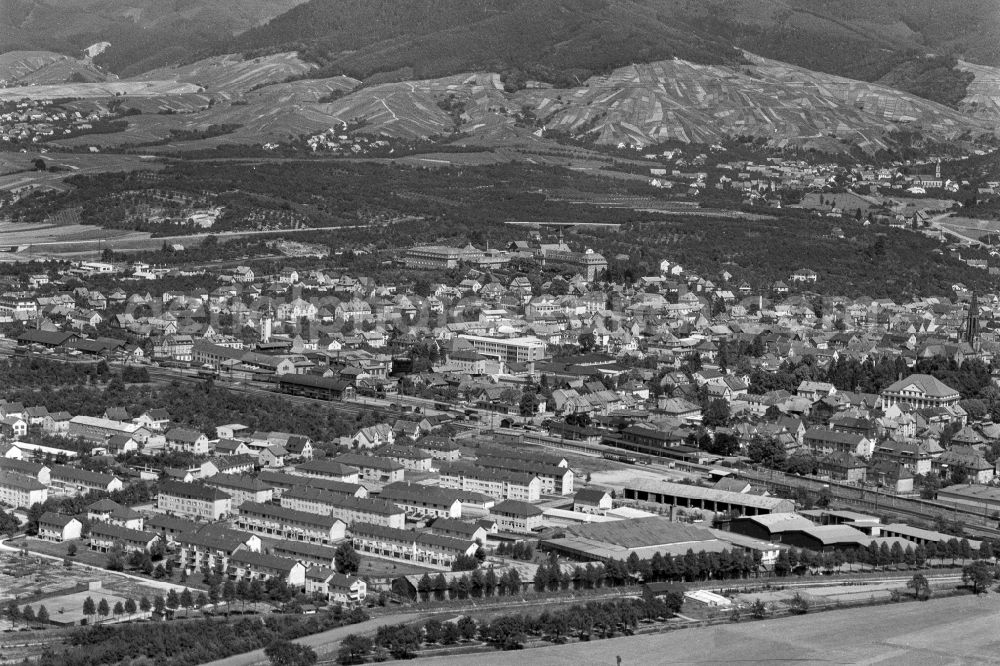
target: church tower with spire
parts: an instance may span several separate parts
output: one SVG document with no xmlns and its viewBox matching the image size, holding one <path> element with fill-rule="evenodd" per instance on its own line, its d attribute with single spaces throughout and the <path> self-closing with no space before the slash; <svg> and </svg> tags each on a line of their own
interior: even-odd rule
<svg viewBox="0 0 1000 666">
<path fill-rule="evenodd" d="M 977 352 L 979 348 L 979 343 L 980 327 L 978 299 L 976 293 L 973 292 L 966 321 L 963 327 L 962 340 L 970 344 Z"/>
</svg>

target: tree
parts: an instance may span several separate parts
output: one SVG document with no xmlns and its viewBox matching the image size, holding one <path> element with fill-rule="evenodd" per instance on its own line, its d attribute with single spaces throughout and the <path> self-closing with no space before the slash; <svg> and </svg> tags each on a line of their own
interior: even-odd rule
<svg viewBox="0 0 1000 666">
<path fill-rule="evenodd" d="M 456 623 L 452 622 L 444 622 L 440 640 L 442 645 L 453 645 L 459 641 L 462 635 Z"/>
<path fill-rule="evenodd" d="M 312 666 L 316 663 L 318 658 L 316 652 L 310 647 L 297 644 L 285 639 L 279 639 L 272 642 L 264 648 L 264 653 L 269 659 L 272 666 Z"/>
<path fill-rule="evenodd" d="M 524 622 L 520 616 L 504 615 L 493 620 L 485 629 L 486 638 L 492 644 L 502 650 L 512 650 L 521 649 L 526 638 Z"/>
<path fill-rule="evenodd" d="M 754 435 L 748 446 L 747 452 L 752 462 L 775 468 L 780 467 L 784 462 L 786 458 L 786 452 L 783 446 L 772 437 L 766 437 L 759 435 Z"/>
<path fill-rule="evenodd" d="M 808 612 L 810 605 L 807 599 L 802 596 L 798 591 L 789 603 L 789 611 L 794 614 L 804 614 Z"/>
<path fill-rule="evenodd" d="M 112 612 L 116 619 L 120 616 L 124 614 L 125 609 L 121 601 L 117 601 L 113 607 Z"/>
<path fill-rule="evenodd" d="M 47 166 L 45 160 L 41 158 L 35 158 L 33 161 L 33 166 L 36 171 L 47 171 Z"/>
<path fill-rule="evenodd" d="M 96 605 L 93 599 L 89 596 L 84 600 L 83 607 L 83 613 L 88 620 L 94 615 L 96 614 Z"/>
<path fill-rule="evenodd" d="M 962 574 L 962 580 L 964 584 L 971 585 L 974 594 L 980 594 L 986 592 L 990 584 L 993 580 L 994 574 L 990 567 L 984 561 L 978 560 L 963 567 Z"/>
<path fill-rule="evenodd" d="M 350 575 L 356 574 L 360 566 L 360 557 L 354 548 L 350 541 L 345 541 L 337 547 L 334 556 L 334 561 L 336 569 L 339 573 Z"/>
<path fill-rule="evenodd" d="M 914 596 L 917 600 L 926 601 L 931 595 L 931 588 L 927 579 L 923 574 L 916 573 L 907 584 L 907 588 L 914 590 Z"/>
<path fill-rule="evenodd" d="M 36 618 L 37 622 L 45 624 L 49 623 L 49 614 L 45 606 L 41 605 L 37 613 Z"/>
<path fill-rule="evenodd" d="M 181 593 L 179 599 L 180 606 L 184 608 L 187 611 L 194 606 L 194 599 L 191 591 L 186 587 Z"/>
<path fill-rule="evenodd" d="M 432 618 L 425 623 L 424 628 L 424 640 L 428 643 L 439 643 L 442 636 L 443 630 L 443 623 L 439 620 Z"/>
<path fill-rule="evenodd" d="M 371 639 L 365 636 L 350 634 L 341 641 L 337 657 L 337 663 L 342 665 L 361 664 L 372 649 L 373 644 Z"/>
<path fill-rule="evenodd" d="M 70 543 L 67 548 L 67 554 L 70 558 L 76 556 L 78 548 L 75 543 Z"/>
<path fill-rule="evenodd" d="M 161 595 L 157 595 L 154 600 L 153 607 L 155 614 L 161 617 L 165 615 L 166 606 L 164 597 Z"/>
<path fill-rule="evenodd" d="M 106 598 L 102 598 L 97 606 L 97 613 L 100 618 L 103 619 L 107 617 L 110 614 L 111 610 L 110 606 Z"/>
<path fill-rule="evenodd" d="M 176 611 L 180 606 L 180 599 L 175 589 L 171 588 L 169 591 L 166 598 L 166 608 L 171 611 Z"/>
<path fill-rule="evenodd" d="M 475 620 L 468 616 L 464 616 L 457 621 L 456 626 L 463 640 L 471 640 L 475 637 L 477 629 L 477 624 Z"/>
<path fill-rule="evenodd" d="M 26 605 L 23 609 L 21 614 L 24 621 L 28 623 L 34 623 L 36 618 L 34 610 L 30 605 Z"/>
<path fill-rule="evenodd" d="M 721 399 L 711 400 L 704 412 L 702 422 L 708 428 L 723 427 L 728 424 L 730 417 L 730 409 L 728 403 Z"/>
</svg>

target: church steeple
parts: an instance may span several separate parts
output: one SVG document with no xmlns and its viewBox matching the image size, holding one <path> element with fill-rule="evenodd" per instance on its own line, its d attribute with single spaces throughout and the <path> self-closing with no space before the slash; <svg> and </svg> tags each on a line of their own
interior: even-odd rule
<svg viewBox="0 0 1000 666">
<path fill-rule="evenodd" d="M 967 342 L 975 349 L 978 345 L 978 341 L 980 330 L 978 298 L 974 291 L 970 302 L 969 309 L 962 336 L 963 341 Z"/>
</svg>

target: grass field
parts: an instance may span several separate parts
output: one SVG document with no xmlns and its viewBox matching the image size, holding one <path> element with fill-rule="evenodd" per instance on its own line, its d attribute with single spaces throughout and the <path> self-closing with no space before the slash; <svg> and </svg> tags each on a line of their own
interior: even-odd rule
<svg viewBox="0 0 1000 666">
<path fill-rule="evenodd" d="M 826 612 L 778 619 L 682 630 L 661 634 L 620 638 L 516 652 L 498 652 L 474 655 L 476 666 L 492 666 L 529 664 L 564 665 L 616 664 L 617 656 L 625 666 L 660 664 L 770 664 L 781 662 L 812 664 L 942 664 L 997 663 L 1000 645 L 996 629 L 1000 614 L 1000 595 L 992 594 L 980 597 L 962 596 L 921 603 L 915 602 Z M 469 655 L 420 660 L 423 665 L 455 665 L 470 663 Z"/>
<path fill-rule="evenodd" d="M 940 221 L 940 226 L 946 230 L 951 230 L 961 235 L 976 238 L 983 238 L 988 235 L 992 235 L 992 242 L 997 242 L 1000 238 L 1000 221 L 954 216 Z"/>
<path fill-rule="evenodd" d="M 420 574 L 428 572 L 434 575 L 440 570 L 427 568 L 412 564 L 365 556 L 362 556 L 359 571 L 359 576 L 370 577 L 397 577 L 407 575 Z"/>
</svg>

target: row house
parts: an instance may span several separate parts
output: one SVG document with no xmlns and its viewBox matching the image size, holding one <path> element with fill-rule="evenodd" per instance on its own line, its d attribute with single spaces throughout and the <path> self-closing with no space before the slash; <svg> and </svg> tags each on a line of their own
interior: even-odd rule
<svg viewBox="0 0 1000 666">
<path fill-rule="evenodd" d="M 272 488 L 259 479 L 248 475 L 226 474 L 218 474 L 206 479 L 205 485 L 219 489 L 229 495 L 233 506 L 237 507 L 246 502 L 264 503 L 272 500 L 273 496 Z"/>
<path fill-rule="evenodd" d="M 90 527 L 90 549 L 102 553 L 106 553 L 119 548 L 126 553 L 139 552 L 149 552 L 160 536 L 154 532 L 135 530 L 104 522 L 97 522 Z"/>
<path fill-rule="evenodd" d="M 513 499 L 531 502 L 540 500 L 542 483 L 538 476 L 528 473 L 484 469 L 468 463 L 442 463 L 439 470 L 439 487 L 484 494 L 500 500 Z"/>
<path fill-rule="evenodd" d="M 86 507 L 87 518 L 91 523 L 98 522 L 104 522 L 136 530 L 142 530 L 144 526 L 144 520 L 143 515 L 110 499 L 105 498 L 97 501 Z"/>
<path fill-rule="evenodd" d="M 817 470 L 820 475 L 834 480 L 845 481 L 849 483 L 860 483 L 865 481 L 867 472 L 867 465 L 853 454 L 843 451 L 838 451 L 827 454 L 817 461 Z"/>
<path fill-rule="evenodd" d="M 415 448 L 405 447 L 388 446 L 375 450 L 379 457 L 396 462 L 406 470 L 428 472 L 433 470 L 433 457 L 428 453 Z"/>
<path fill-rule="evenodd" d="M 459 460 L 461 457 L 460 445 L 456 442 L 447 438 L 431 436 L 433 437 L 425 437 L 417 441 L 415 448 L 428 453 L 434 460 L 453 461 Z"/>
<path fill-rule="evenodd" d="M 346 525 L 344 521 L 332 516 L 296 510 L 276 505 L 247 502 L 239 506 L 236 524 L 239 529 L 255 533 L 266 537 L 277 538 L 285 540 L 325 545 L 336 543 L 344 539 L 346 534 Z"/>
<path fill-rule="evenodd" d="M 80 520 L 75 517 L 51 512 L 46 512 L 39 518 L 37 535 L 39 539 L 55 542 L 61 542 L 81 538 L 83 525 Z"/>
<path fill-rule="evenodd" d="M 51 468 L 41 463 L 15 458 L 7 458 L 0 455 L 0 471 L 4 471 L 30 477 L 47 486 L 51 484 Z"/>
<path fill-rule="evenodd" d="M 367 456 L 356 454 L 343 454 L 332 459 L 336 462 L 359 469 L 361 479 L 375 483 L 390 483 L 403 481 L 405 473 L 403 465 L 391 459 L 373 456 Z"/>
<path fill-rule="evenodd" d="M 15 508 L 28 508 L 33 505 L 44 503 L 48 497 L 48 488 L 34 478 L 13 472 L 0 470 L 0 504 Z"/>
<path fill-rule="evenodd" d="M 209 441 L 207 435 L 189 429 L 181 428 L 172 428 L 166 434 L 166 449 L 172 451 L 177 451 L 197 455 L 208 455 L 209 451 Z"/>
<path fill-rule="evenodd" d="M 405 514 L 404 510 L 385 500 L 361 498 L 311 488 L 294 488 L 281 496 L 281 507 L 336 517 L 350 525 L 359 522 L 371 523 L 401 528 L 405 523 Z"/>
<path fill-rule="evenodd" d="M 349 483 L 331 479 L 301 476 L 280 471 L 264 469 L 260 471 L 257 477 L 260 481 L 272 489 L 273 499 L 279 500 L 282 494 L 295 487 L 309 487 L 362 498 L 368 497 L 368 491 L 363 485 L 356 483 Z"/>
<path fill-rule="evenodd" d="M 317 566 L 328 567 L 334 567 L 337 548 L 331 545 L 325 545 L 294 541 L 278 541 L 270 549 L 271 554 L 282 557 L 299 561 L 309 567 Z"/>
<path fill-rule="evenodd" d="M 499 530 L 513 533 L 530 534 L 542 528 L 543 513 L 541 509 L 529 503 L 513 500 L 508 500 L 497 504 L 490 510 L 490 518 L 495 521 Z"/>
<path fill-rule="evenodd" d="M 378 496 L 404 509 L 410 514 L 422 518 L 430 517 L 461 518 L 462 510 L 461 493 L 456 491 L 438 487 L 406 482 L 398 482 L 384 486 Z"/>
<path fill-rule="evenodd" d="M 417 563 L 431 567 L 449 568 L 459 556 L 473 556 L 478 548 L 478 544 L 442 535 L 387 527 L 379 525 L 360 523 L 352 527 L 352 539 L 354 546 L 358 551 L 375 557 Z"/>
<path fill-rule="evenodd" d="M 325 598 L 328 602 L 344 604 L 355 604 L 363 602 L 367 596 L 367 585 L 363 579 L 338 573 L 332 568 L 319 566 L 315 566 L 308 569 L 306 573 L 306 594 L 311 596 L 317 594 Z"/>
<path fill-rule="evenodd" d="M 484 544 L 492 531 L 483 524 L 492 521 L 482 521 L 473 523 L 451 518 L 442 518 L 436 519 L 428 525 L 428 530 L 432 533 Z"/>
<path fill-rule="evenodd" d="M 296 465 L 289 473 L 303 476 L 326 479 L 355 484 L 359 483 L 360 475 L 359 469 L 330 459 L 322 459 L 309 461 Z"/>
<path fill-rule="evenodd" d="M 293 588 L 303 589 L 305 585 L 306 566 L 297 560 L 244 550 L 239 550 L 229 559 L 228 574 L 231 580 L 259 581 L 266 582 L 272 580 L 278 580 Z"/>
<path fill-rule="evenodd" d="M 227 456 L 216 456 L 201 464 L 200 478 L 210 478 L 214 476 L 222 474 L 227 475 L 243 475 L 251 473 L 256 467 L 257 463 L 251 455 L 247 454 L 238 454 Z"/>
<path fill-rule="evenodd" d="M 573 493 L 574 485 L 574 474 L 572 470 L 564 467 L 541 464 L 535 461 L 479 455 L 476 461 L 477 465 L 486 469 L 529 473 L 539 478 L 541 482 L 541 492 L 547 494 L 569 495 Z"/>
<path fill-rule="evenodd" d="M 226 529 L 220 530 L 208 530 L 204 532 L 188 532 L 176 536 L 176 541 L 179 564 L 190 573 L 198 572 L 209 573 L 216 571 L 223 572 L 228 568 L 231 557 L 238 551 L 247 550 L 254 552 L 261 552 L 261 540 L 259 536 Z"/>
<path fill-rule="evenodd" d="M 64 465 L 52 465 L 50 473 L 51 484 L 76 494 L 84 494 L 91 491 L 112 492 L 124 489 L 124 482 L 118 477 L 111 474 L 106 474 Z"/>
<path fill-rule="evenodd" d="M 873 460 L 887 460 L 905 465 L 914 475 L 922 475 L 930 473 L 932 469 L 932 457 L 929 451 L 921 444 L 917 442 L 888 440 L 875 445 L 873 455 Z"/>
<path fill-rule="evenodd" d="M 848 432 L 843 432 L 814 427 L 807 430 L 803 438 L 803 447 L 815 456 L 822 456 L 837 452 L 841 452 L 865 458 L 870 457 L 875 446 L 872 441 L 860 434 Z"/>
<path fill-rule="evenodd" d="M 230 496 L 219 489 L 190 483 L 169 480 L 161 483 L 159 489 L 156 502 L 158 510 L 176 515 L 194 518 L 199 518 L 209 521 L 215 521 L 232 512 L 232 501 Z"/>
</svg>

